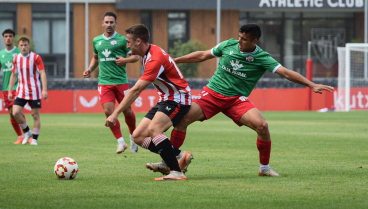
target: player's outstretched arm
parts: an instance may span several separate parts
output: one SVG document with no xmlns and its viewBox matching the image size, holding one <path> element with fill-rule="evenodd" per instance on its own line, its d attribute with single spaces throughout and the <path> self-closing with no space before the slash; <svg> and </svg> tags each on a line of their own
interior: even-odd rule
<svg viewBox="0 0 368 209">
<path fill-rule="evenodd" d="M 136 100 L 142 91 L 147 88 L 147 86 L 151 84 L 151 82 L 146 81 L 142 80 L 138 80 L 136 83 L 128 92 L 124 97 L 124 98 L 118 106 L 110 116 L 106 119 L 105 126 L 107 127 L 114 126 L 117 118 L 120 113 L 130 107 L 132 103 Z"/>
<path fill-rule="evenodd" d="M 316 93 L 322 94 L 322 91 L 326 91 L 331 92 L 335 89 L 334 88 L 330 86 L 320 84 L 316 84 L 306 78 L 300 74 L 294 71 L 288 69 L 282 66 L 280 66 L 276 71 L 276 73 L 285 78 L 295 83 L 301 84 L 302 85 L 307 86 L 310 88 Z"/>
<path fill-rule="evenodd" d="M 121 66 L 128 63 L 133 63 L 138 61 L 139 60 L 139 56 L 137 55 L 129 55 L 129 56 L 125 58 L 121 56 L 116 56 L 116 64 L 119 66 Z"/>
<path fill-rule="evenodd" d="M 98 55 L 96 54 L 94 54 L 92 58 L 89 66 L 88 69 L 87 69 L 83 72 L 83 76 L 84 78 L 88 78 L 92 75 L 91 74 L 96 67 L 97 67 L 99 63 L 98 62 Z"/>
<path fill-rule="evenodd" d="M 195 63 L 202 62 L 206 60 L 214 58 L 215 57 L 211 54 L 211 50 L 206 50 L 208 51 L 199 51 L 193 52 L 189 54 L 182 56 L 183 57 L 174 58 L 174 61 L 177 63 Z"/>
</svg>

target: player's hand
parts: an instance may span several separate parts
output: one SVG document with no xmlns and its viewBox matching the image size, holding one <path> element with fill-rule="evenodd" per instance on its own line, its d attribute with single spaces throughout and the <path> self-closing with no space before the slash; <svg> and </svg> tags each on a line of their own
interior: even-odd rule
<svg viewBox="0 0 368 209">
<path fill-rule="evenodd" d="M 116 64 L 119 66 L 124 66 L 122 65 L 126 64 L 126 58 L 125 58 L 121 56 L 116 56 Z"/>
<path fill-rule="evenodd" d="M 12 92 L 8 92 L 8 99 L 9 101 L 13 101 L 13 97 Z"/>
<path fill-rule="evenodd" d="M 83 72 L 83 76 L 84 78 L 88 78 L 91 77 L 91 71 L 88 69 Z"/>
<path fill-rule="evenodd" d="M 331 92 L 335 89 L 331 86 L 328 86 L 320 84 L 315 84 L 311 89 L 316 93 L 322 94 L 322 91 L 326 91 Z"/>
<path fill-rule="evenodd" d="M 117 118 L 117 116 L 116 116 L 112 114 L 113 115 L 111 115 L 106 119 L 105 126 L 108 127 L 115 126 L 116 123 L 115 122 Z"/>
<path fill-rule="evenodd" d="M 42 91 L 42 96 L 45 101 L 48 97 L 48 92 L 45 90 Z"/>
</svg>

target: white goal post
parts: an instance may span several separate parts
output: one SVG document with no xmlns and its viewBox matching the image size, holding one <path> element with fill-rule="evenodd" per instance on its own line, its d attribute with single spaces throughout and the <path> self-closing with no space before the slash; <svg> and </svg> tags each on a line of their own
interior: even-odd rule
<svg viewBox="0 0 368 209">
<path fill-rule="evenodd" d="M 339 111 L 362 110 L 368 110 L 368 44 L 360 43 L 348 43 L 343 47 L 338 47 L 338 66 L 339 70 L 338 75 L 338 87 L 337 92 L 334 96 L 335 109 Z"/>
</svg>

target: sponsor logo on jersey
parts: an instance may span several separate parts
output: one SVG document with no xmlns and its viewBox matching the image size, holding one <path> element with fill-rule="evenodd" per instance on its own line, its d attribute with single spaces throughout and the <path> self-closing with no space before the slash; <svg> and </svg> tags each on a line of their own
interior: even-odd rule
<svg viewBox="0 0 368 209">
<path fill-rule="evenodd" d="M 222 65 L 222 69 L 223 69 L 229 72 L 230 73 L 240 76 L 244 78 L 248 77 L 247 76 L 244 72 L 238 71 L 236 71 L 244 66 L 241 63 L 240 65 L 238 60 L 237 59 L 235 63 L 232 59 L 232 61 L 230 61 L 231 66 L 232 64 L 233 69 L 231 69 L 224 65 Z"/>
<path fill-rule="evenodd" d="M 235 52 L 232 51 L 230 51 L 229 55 L 231 55 Z"/>
<path fill-rule="evenodd" d="M 232 61 L 230 61 L 230 63 L 235 71 L 236 70 L 237 70 L 243 67 L 243 65 L 238 63 L 240 62 L 238 60 L 237 59 L 235 63 L 232 59 Z"/>
<path fill-rule="evenodd" d="M 251 56 L 247 56 L 246 59 L 246 61 L 251 62 L 255 61 L 253 60 L 255 59 Z"/>
<path fill-rule="evenodd" d="M 101 45 L 101 41 L 100 40 L 99 45 Z"/>
<path fill-rule="evenodd" d="M 112 40 L 110 43 L 112 44 L 110 45 L 116 45 L 117 43 L 117 41 L 116 40 Z"/>
<path fill-rule="evenodd" d="M 106 48 L 103 52 L 102 50 L 102 54 L 106 57 L 108 57 L 111 53 L 112 52 L 107 49 Z"/>
<path fill-rule="evenodd" d="M 14 67 L 13 66 L 12 62 L 8 61 L 4 64 L 6 65 L 7 69 L 4 69 L 4 71 L 12 71 L 10 70 Z"/>
</svg>

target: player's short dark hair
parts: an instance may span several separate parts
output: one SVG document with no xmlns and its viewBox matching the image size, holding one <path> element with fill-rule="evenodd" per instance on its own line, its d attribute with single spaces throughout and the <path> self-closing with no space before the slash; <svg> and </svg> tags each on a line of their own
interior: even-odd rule
<svg viewBox="0 0 368 209">
<path fill-rule="evenodd" d="M 139 38 L 144 42 L 148 42 L 150 37 L 150 34 L 148 29 L 145 25 L 141 24 L 136 24 L 129 28 L 128 28 L 125 30 L 126 34 L 131 34 L 133 36 L 133 40 L 137 40 L 135 39 Z"/>
<path fill-rule="evenodd" d="M 106 12 L 104 16 L 103 15 L 103 19 L 107 16 L 109 16 L 114 17 L 115 21 L 117 21 L 117 17 L 115 13 L 111 12 Z"/>
<path fill-rule="evenodd" d="M 253 23 L 249 23 L 249 24 L 242 25 L 239 30 L 240 33 L 243 33 L 250 34 L 251 38 L 259 40 L 259 39 L 261 36 L 261 30 L 259 26 L 257 24 Z"/>
<path fill-rule="evenodd" d="M 14 35 L 12 36 L 15 36 L 15 32 L 11 29 L 7 29 L 3 31 L 5 32 L 2 33 L 3 38 L 5 34 L 9 34 L 10 33 Z"/>
<path fill-rule="evenodd" d="M 29 38 L 22 36 L 24 37 L 19 38 L 18 43 L 19 45 L 20 41 L 25 42 L 31 43 L 30 42 Z"/>
</svg>

